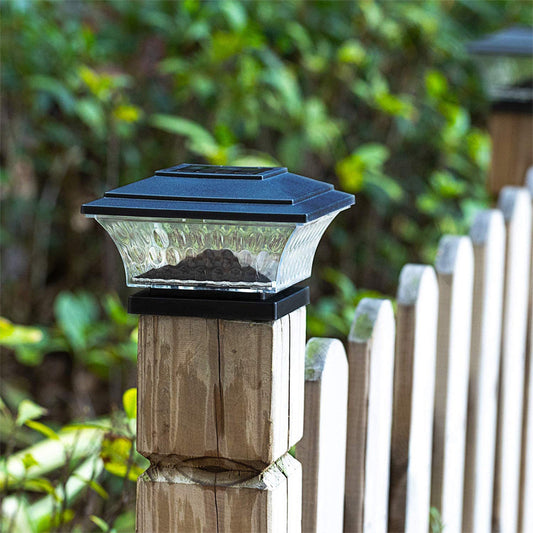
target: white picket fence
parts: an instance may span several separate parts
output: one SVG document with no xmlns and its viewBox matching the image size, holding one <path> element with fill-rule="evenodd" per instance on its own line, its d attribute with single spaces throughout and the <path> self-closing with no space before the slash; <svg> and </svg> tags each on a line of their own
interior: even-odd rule
<svg viewBox="0 0 533 533">
<path fill-rule="evenodd" d="M 390 301 L 366 298 L 359 303 L 348 340 L 348 357 L 341 342 L 330 339 L 311 339 L 307 346 L 304 437 L 295 452 L 303 464 L 303 529 L 304 533 L 409 532 L 428 533 L 431 507 L 437 509 L 444 532 L 533 532 L 533 286 L 532 223 L 533 167 L 526 178 L 526 188 L 506 187 L 501 191 L 497 209 L 478 212 L 468 236 L 443 236 L 434 266 L 406 264 L 399 277 L 396 318 Z"/>
</svg>

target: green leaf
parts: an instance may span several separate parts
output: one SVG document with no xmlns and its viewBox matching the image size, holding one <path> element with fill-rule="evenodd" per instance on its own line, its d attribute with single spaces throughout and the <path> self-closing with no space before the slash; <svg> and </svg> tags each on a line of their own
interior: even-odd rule
<svg viewBox="0 0 533 533">
<path fill-rule="evenodd" d="M 445 170 L 437 170 L 432 173 L 430 180 L 433 188 L 438 194 L 444 198 L 455 198 L 461 196 L 466 190 L 466 183 L 457 179 L 449 172 Z"/>
<path fill-rule="evenodd" d="M 128 510 L 123 513 L 119 515 L 113 524 L 113 528 L 118 532 L 128 533 L 135 530 L 135 514 L 134 510 Z"/>
<path fill-rule="evenodd" d="M 342 44 L 337 53 L 337 57 L 340 63 L 348 63 L 357 65 L 361 65 L 364 61 L 366 57 L 366 51 L 362 44 L 358 41 L 351 39 Z"/>
<path fill-rule="evenodd" d="M 60 440 L 58 434 L 54 430 L 42 423 L 36 421 L 30 420 L 26 420 L 25 425 L 34 430 L 42 434 L 49 439 Z"/>
<path fill-rule="evenodd" d="M 243 5 L 239 2 L 234 1 L 230 0 L 225 0 L 220 3 L 220 8 L 224 14 L 228 22 L 234 31 L 241 31 L 246 25 L 247 21 L 247 17 L 245 9 Z"/>
<path fill-rule="evenodd" d="M 16 421 L 16 426 L 21 426 L 25 424 L 29 421 L 39 418 L 48 412 L 47 410 L 30 400 L 26 399 L 20 403 L 18 407 L 18 411 Z"/>
<path fill-rule="evenodd" d="M 489 134 L 480 130 L 474 129 L 467 134 L 467 146 L 469 157 L 485 172 L 489 167 L 491 159 L 491 139 Z"/>
<path fill-rule="evenodd" d="M 25 480 L 23 484 L 23 489 L 30 491 L 46 493 L 51 495 L 57 502 L 62 500 L 53 484 L 49 480 L 45 478 L 36 478 L 34 479 Z"/>
<path fill-rule="evenodd" d="M 374 96 L 375 104 L 380 110 L 387 114 L 400 117 L 405 119 L 412 120 L 414 116 L 415 107 L 407 100 L 407 97 L 402 97 L 396 96 L 387 92 L 380 92 Z"/>
<path fill-rule="evenodd" d="M 15 354 L 18 362 L 25 365 L 30 366 L 37 366 L 42 363 L 43 359 L 44 359 L 45 351 L 40 347 L 28 345 L 20 345 L 15 348 Z"/>
<path fill-rule="evenodd" d="M 38 466 L 39 464 L 35 459 L 31 453 L 27 453 L 23 456 L 22 461 L 23 465 L 25 469 L 26 470 L 27 470 L 33 466 Z"/>
<path fill-rule="evenodd" d="M 75 100 L 73 96 L 67 88 L 62 80 L 57 79 L 50 76 L 34 75 L 29 78 L 28 83 L 29 87 L 37 91 L 41 91 L 49 94 L 57 101 L 64 111 L 68 113 L 72 112 L 75 106 Z"/>
<path fill-rule="evenodd" d="M 129 480 L 135 482 L 139 476 L 146 469 L 133 461 L 128 470 L 128 465 L 131 461 L 130 455 L 133 444 L 130 438 L 119 436 L 111 436 L 103 440 L 101 451 L 101 457 L 104 463 L 104 468 L 112 474 L 124 478 L 127 474 Z M 146 465 L 146 461 L 139 454 L 133 453 L 133 457 L 140 460 Z"/>
<path fill-rule="evenodd" d="M 158 114 L 151 116 L 150 123 L 153 127 L 170 133 L 187 137 L 188 141 L 188 146 L 190 150 L 200 155 L 208 157 L 212 156 L 219 151 L 219 147 L 216 141 L 212 135 L 200 125 L 192 121 L 176 116 Z"/>
<path fill-rule="evenodd" d="M 101 430 L 104 432 L 112 431 L 113 427 L 110 423 L 106 424 L 102 423 L 102 424 L 90 422 L 85 423 L 69 424 L 63 427 L 63 431 L 72 431 L 90 429 L 94 429 Z"/>
<path fill-rule="evenodd" d="M 97 318 L 98 314 L 98 307 L 95 298 L 91 295 L 87 293 L 81 293 L 75 294 L 68 292 L 61 292 L 56 299 L 54 303 L 54 308 L 57 321 L 62 330 L 68 339 L 72 347 L 76 351 L 81 350 L 86 348 L 88 344 L 88 329 Z"/>
<path fill-rule="evenodd" d="M 125 412 L 129 419 L 135 419 L 137 416 L 137 388 L 129 388 L 123 395 L 123 404 Z"/>
<path fill-rule="evenodd" d="M 91 514 L 90 519 L 91 521 L 100 528 L 100 530 L 104 532 L 108 532 L 110 529 L 109 525 L 101 518 Z"/>
<path fill-rule="evenodd" d="M 60 526 L 63 526 L 68 523 L 74 518 L 75 514 L 74 510 L 70 509 L 67 509 L 63 512 L 58 514 L 54 514 L 51 523 L 52 526 L 56 528 Z"/>
<path fill-rule="evenodd" d="M 139 121 L 142 116 L 142 110 L 136 106 L 129 104 L 122 104 L 113 109 L 113 115 L 117 120 L 122 121 L 128 123 L 134 123 Z"/>
<path fill-rule="evenodd" d="M 445 76 L 441 72 L 437 70 L 430 70 L 426 73 L 425 80 L 426 90 L 429 96 L 435 99 L 440 99 L 444 97 L 448 90 L 448 83 Z"/>
<path fill-rule="evenodd" d="M 392 200 L 398 202 L 402 200 L 404 196 L 404 191 L 400 185 L 393 179 L 381 173 L 377 174 L 371 172 L 365 175 L 365 187 L 371 185 L 378 188 L 382 191 Z"/>
<path fill-rule="evenodd" d="M 335 168 L 337 174 L 340 180 L 343 189 L 349 192 L 355 193 L 361 190 L 363 186 L 363 177 L 364 165 L 360 159 L 356 155 L 352 154 L 338 162 Z"/>
<path fill-rule="evenodd" d="M 108 499 L 109 495 L 102 485 L 96 481 L 92 479 L 86 479 L 78 474 L 73 474 L 73 475 L 85 483 L 94 491 L 100 496 L 104 499 Z"/>
<path fill-rule="evenodd" d="M 103 139 L 106 134 L 106 117 L 102 105 L 96 100 L 89 98 L 85 98 L 77 101 L 75 105 L 75 111 L 82 121 L 87 125 L 89 129 L 95 133 L 98 138 Z"/>
<path fill-rule="evenodd" d="M 389 157 L 390 153 L 389 149 L 384 145 L 377 143 L 368 143 L 360 145 L 353 154 L 358 157 L 362 162 L 366 168 L 376 169 L 381 167 Z"/>
<path fill-rule="evenodd" d="M 0 344 L 11 347 L 14 347 L 23 344 L 36 344 L 42 341 L 44 337 L 43 331 L 35 327 L 16 325 L 4 318 L 0 316 Z"/>
<path fill-rule="evenodd" d="M 132 317 L 127 313 L 122 304 L 120 300 L 116 294 L 109 294 L 104 297 L 103 304 L 105 310 L 108 316 L 112 319 L 115 324 L 120 325 L 128 325 L 135 321 L 135 317 L 132 322 Z"/>
<path fill-rule="evenodd" d="M 431 533 L 442 533 L 444 530 L 444 526 L 440 512 L 437 508 L 431 506 L 430 511 L 430 527 Z"/>
</svg>

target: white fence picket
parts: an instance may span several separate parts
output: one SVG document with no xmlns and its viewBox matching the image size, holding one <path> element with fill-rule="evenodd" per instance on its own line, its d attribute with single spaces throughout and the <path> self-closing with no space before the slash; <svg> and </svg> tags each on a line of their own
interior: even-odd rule
<svg viewBox="0 0 533 533">
<path fill-rule="evenodd" d="M 498 210 L 484 210 L 477 214 L 470 231 L 474 252 L 474 292 L 472 310 L 472 322 L 469 389 L 465 469 L 463 517 L 463 531 L 475 533 L 490 533 L 492 526 L 492 513 L 498 394 L 501 335 L 505 247 L 505 225 L 502 213 Z"/>
<path fill-rule="evenodd" d="M 303 498 L 302 531 L 309 533 L 341 533 L 343 528 L 347 408 L 348 384 L 348 367 L 346 355 L 343 345 L 339 340 L 314 338 L 309 340 L 306 347 L 304 437 L 296 447 L 296 457 L 302 463 L 303 481 Z"/>
<path fill-rule="evenodd" d="M 427 533 L 429 524 L 431 458 L 433 421 L 438 300 L 438 287 L 435 273 L 432 267 L 420 265 L 406 265 L 402 270 L 399 282 L 393 403 L 393 423 L 392 427 L 389 520 L 389 531 L 398 531 Z"/>
<path fill-rule="evenodd" d="M 344 529 L 345 533 L 374 532 L 387 532 L 390 445 L 392 414 L 392 404 L 395 328 L 393 309 L 390 301 L 365 298 L 358 304 L 349 337 L 348 361 L 349 365 L 348 425 L 346 460 L 346 483 Z"/>
<path fill-rule="evenodd" d="M 530 283 L 529 296 L 529 322 L 525 370 L 523 427 L 520 496 L 519 521 L 519 530 L 524 533 L 533 531 L 533 486 L 533 246 L 532 246 Z M 527 171 L 526 181 L 526 185 L 533 200 L 533 166 Z"/>
<path fill-rule="evenodd" d="M 468 391 L 473 284 L 473 255 L 472 244 L 469 237 L 451 236 L 445 235 L 440 241 L 435 265 L 439 288 L 439 300 L 436 373 L 434 419 L 431 502 L 432 506 L 440 511 L 442 521 L 448 531 L 460 531 L 462 526 L 463 489 Z"/>
<path fill-rule="evenodd" d="M 502 343 L 496 456 L 493 519 L 493 526 L 504 533 L 517 531 L 518 523 L 519 494 L 524 376 L 528 297 L 531 231 L 531 198 L 526 188 L 506 187 L 500 192 L 499 207 L 504 215 L 507 236 L 502 331 Z"/>
</svg>

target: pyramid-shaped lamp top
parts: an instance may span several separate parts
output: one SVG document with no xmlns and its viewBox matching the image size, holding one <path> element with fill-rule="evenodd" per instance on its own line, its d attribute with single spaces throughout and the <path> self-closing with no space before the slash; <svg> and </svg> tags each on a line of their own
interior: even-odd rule
<svg viewBox="0 0 533 533">
<path fill-rule="evenodd" d="M 82 213 L 97 220 L 108 232 L 117 246 L 123 260 L 128 286 L 160 288 L 179 288 L 214 289 L 253 292 L 278 292 L 310 276 L 313 258 L 322 234 L 336 215 L 354 203 L 353 195 L 334 190 L 332 185 L 291 173 L 281 167 L 244 167 L 182 164 L 156 172 L 153 176 L 107 192 L 104 197 L 82 206 Z"/>
</svg>

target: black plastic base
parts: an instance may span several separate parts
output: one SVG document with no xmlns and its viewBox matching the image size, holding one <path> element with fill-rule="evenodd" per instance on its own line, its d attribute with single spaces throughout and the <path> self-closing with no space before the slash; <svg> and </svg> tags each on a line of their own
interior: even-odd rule
<svg viewBox="0 0 533 533">
<path fill-rule="evenodd" d="M 270 295 L 264 293 L 260 294 L 212 291 L 184 290 L 145 289 L 128 297 L 128 313 L 135 314 L 174 316 L 188 316 L 253 321 L 269 321 L 276 320 L 309 303 L 309 286 L 293 286 L 281 292 Z"/>
<path fill-rule="evenodd" d="M 492 103 L 491 109 L 493 113 L 497 112 L 508 113 L 515 113 L 520 114 L 529 115 L 533 114 L 533 101 L 531 100 L 520 101 L 512 100 L 505 100 L 501 99 Z"/>
</svg>

